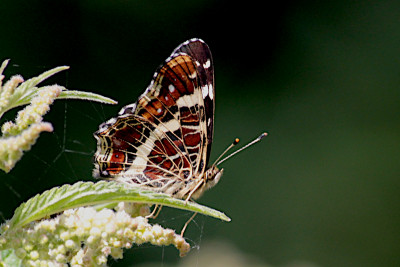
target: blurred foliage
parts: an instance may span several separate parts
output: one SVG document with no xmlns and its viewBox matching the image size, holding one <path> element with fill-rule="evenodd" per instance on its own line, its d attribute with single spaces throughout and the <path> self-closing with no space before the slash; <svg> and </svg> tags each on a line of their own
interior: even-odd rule
<svg viewBox="0 0 400 267">
<path fill-rule="evenodd" d="M 233 220 L 229 224 L 199 216 L 187 231 L 187 237 L 202 251 L 207 244 L 204 240 L 219 239 L 227 240 L 244 253 L 248 253 L 273 266 L 282 266 L 294 262 L 305 262 L 319 266 L 400 266 L 398 234 L 400 230 L 399 201 L 400 116 L 399 61 L 400 24 L 398 20 L 399 1 L 298 1 L 275 3 L 212 1 L 18 1 L 0 2 L 2 22 L 0 60 L 11 57 L 16 65 L 7 67 L 6 73 L 23 73 L 30 77 L 57 65 L 68 65 L 72 68 L 55 82 L 69 88 L 99 93 L 119 101 L 119 107 L 79 102 L 57 102 L 45 119 L 54 125 L 54 134 L 44 136 L 9 175 L 0 179 L 1 210 L 3 218 L 11 218 L 13 210 L 23 201 L 44 190 L 64 183 L 91 179 L 92 157 L 96 144 L 92 134 L 101 122 L 115 115 L 123 105 L 133 102 L 146 87 L 155 69 L 180 42 L 192 37 L 200 37 L 208 43 L 213 53 L 216 72 L 216 104 L 215 141 L 212 154 L 214 159 L 236 136 L 248 141 L 264 130 L 270 134 L 264 141 L 223 164 L 225 171 L 219 185 L 208 192 L 199 202 L 226 212 Z M 132 251 L 132 255 L 114 265 L 125 266 L 140 262 L 156 261 L 173 264 L 180 261 L 174 250 L 140 247 Z M 163 209 L 159 219 L 181 226 L 190 215 Z"/>
</svg>

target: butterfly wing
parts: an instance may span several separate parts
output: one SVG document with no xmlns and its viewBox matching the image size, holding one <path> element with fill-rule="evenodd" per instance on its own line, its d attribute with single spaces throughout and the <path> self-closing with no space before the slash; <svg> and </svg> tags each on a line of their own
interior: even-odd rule
<svg viewBox="0 0 400 267">
<path fill-rule="evenodd" d="M 189 55 L 194 59 L 197 66 L 197 73 L 199 77 L 199 84 L 202 92 L 202 96 L 205 108 L 206 121 L 207 135 L 207 154 L 206 163 L 208 163 L 211 151 L 211 146 L 213 138 L 214 119 L 215 101 L 215 91 L 214 87 L 215 83 L 214 78 L 214 67 L 211 52 L 207 44 L 200 40 L 196 39 L 192 39 L 185 42 L 179 46 L 175 49 L 174 53 L 181 52 Z"/>
<path fill-rule="evenodd" d="M 211 54 L 207 45 L 199 39 L 192 39 L 178 46 L 167 60 L 155 73 L 153 79 L 148 87 L 135 103 L 124 107 L 120 112 L 118 117 L 103 123 L 95 134 L 98 143 L 98 147 L 95 155 L 95 176 L 117 178 L 137 184 L 158 188 L 168 187 L 180 181 L 187 181 L 203 174 L 209 158 L 213 131 L 214 97 L 214 83 Z M 171 193 L 180 189 L 175 186 Z"/>
</svg>

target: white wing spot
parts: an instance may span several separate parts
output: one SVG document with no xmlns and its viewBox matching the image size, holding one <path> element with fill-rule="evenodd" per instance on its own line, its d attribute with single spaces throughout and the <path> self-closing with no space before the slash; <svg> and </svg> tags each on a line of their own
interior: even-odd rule
<svg viewBox="0 0 400 267">
<path fill-rule="evenodd" d="M 210 93 L 208 93 L 211 100 L 213 100 L 213 86 L 211 84 L 208 86 L 209 92 Z"/>
<path fill-rule="evenodd" d="M 204 100 L 207 96 L 208 94 L 208 86 L 206 85 L 202 87 L 202 94 Z"/>
<path fill-rule="evenodd" d="M 203 66 L 206 70 L 207 69 L 211 66 L 211 62 L 209 58 L 206 62 L 206 63 L 203 64 Z"/>
<path fill-rule="evenodd" d="M 169 90 L 172 94 L 175 90 L 175 88 L 173 84 L 170 84 L 168 87 Z"/>
<path fill-rule="evenodd" d="M 196 78 L 197 74 L 195 70 L 193 73 L 189 74 L 189 78 L 192 79 Z"/>
</svg>

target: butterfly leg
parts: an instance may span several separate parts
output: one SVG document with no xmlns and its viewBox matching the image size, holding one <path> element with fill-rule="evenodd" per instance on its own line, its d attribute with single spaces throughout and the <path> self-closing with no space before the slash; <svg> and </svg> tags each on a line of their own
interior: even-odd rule
<svg viewBox="0 0 400 267">
<path fill-rule="evenodd" d="M 151 213 L 152 214 L 147 215 L 146 218 L 150 218 L 153 219 L 157 218 L 160 212 L 161 212 L 162 206 L 157 204 L 156 205 Z"/>
<path fill-rule="evenodd" d="M 189 200 L 190 200 L 192 196 L 200 187 L 203 183 L 202 179 L 190 192 L 188 196 L 185 200 L 185 206 Z"/>
<path fill-rule="evenodd" d="M 188 225 L 194 218 L 197 214 L 197 212 L 195 212 L 191 217 L 185 224 L 182 230 L 180 235 L 183 237 L 185 231 Z"/>
</svg>

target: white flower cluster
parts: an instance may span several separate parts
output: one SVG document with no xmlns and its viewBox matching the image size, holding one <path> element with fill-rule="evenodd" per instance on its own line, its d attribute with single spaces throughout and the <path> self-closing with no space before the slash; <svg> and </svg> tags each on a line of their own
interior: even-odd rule
<svg viewBox="0 0 400 267">
<path fill-rule="evenodd" d="M 12 169 L 16 163 L 22 156 L 24 151 L 30 150 L 30 147 L 35 143 L 41 132 L 45 131 L 50 132 L 54 130 L 51 124 L 46 122 L 42 122 L 42 117 L 49 109 L 49 105 L 53 103 L 54 99 L 61 93 L 63 87 L 55 86 L 49 86 L 40 91 L 38 95 L 32 99 L 32 103 L 19 112 L 15 123 L 11 122 L 7 122 L 3 124 L 2 129 L 3 135 L 7 136 L 0 139 L 0 167 L 8 171 Z"/>
<path fill-rule="evenodd" d="M 49 132 L 53 132 L 53 126 L 49 123 L 44 122 L 32 125 L 26 130 L 19 135 L 10 137 L 4 139 L 0 139 L 0 168 L 8 172 L 11 170 L 22 156 L 24 151 L 30 150 L 31 146 L 35 143 L 41 132 L 45 131 Z"/>
<path fill-rule="evenodd" d="M 11 122 L 7 122 L 2 126 L 2 130 L 3 134 L 8 135 L 17 135 L 23 130 L 27 129 L 28 126 L 41 123 L 45 114 L 50 110 L 50 106 L 59 95 L 62 91 L 63 87 L 56 85 L 43 87 L 31 101 L 30 105 L 26 106 L 23 110 L 19 111 L 15 123 Z"/>
<path fill-rule="evenodd" d="M 2 136 L 0 139 L 0 168 L 7 172 L 11 170 L 22 156 L 24 151 L 28 151 L 35 142 L 41 132 L 45 131 L 49 132 L 53 131 L 52 125 L 46 122 L 42 122 L 44 114 L 48 113 L 49 107 L 60 94 L 64 87 L 55 85 L 43 87 L 39 89 L 33 86 L 29 87 L 23 84 L 24 80 L 19 74 L 12 77 L 3 86 L 2 84 L 4 77 L 2 73 L 7 65 L 8 59 L 0 66 L 0 117 L 8 110 L 13 107 L 18 106 L 19 101 L 36 90 L 38 91 L 34 93 L 29 105 L 19 112 L 15 122 L 5 122 L 1 128 Z M 23 86 L 25 90 L 18 87 Z"/>
<path fill-rule="evenodd" d="M 18 85 L 24 81 L 24 80 L 21 75 L 16 75 L 10 78 L 10 80 L 6 82 L 4 86 L 2 88 L 1 85 L 3 78 L 4 80 L 4 75 L 0 74 L 0 86 L 1 90 L 0 95 L 0 110 L 6 109 L 9 104 L 9 100 L 10 98 L 13 94 Z"/>
<path fill-rule="evenodd" d="M 17 257 L 21 258 L 24 266 L 107 266 L 107 259 L 110 254 L 115 259 L 122 258 L 123 248 L 130 248 L 134 244 L 140 245 L 147 242 L 159 246 L 174 245 L 183 257 L 190 249 L 190 245 L 182 237 L 170 229 L 165 229 L 158 225 L 151 225 L 145 217 L 137 215 L 141 213 L 148 214 L 149 209 L 147 205 L 140 204 L 128 205 L 120 204 L 116 211 L 109 209 L 104 209 L 97 211 L 91 207 L 68 210 L 54 218 L 32 223 L 11 233 L 6 232 L 1 238 L 2 249 L 13 249 Z M 136 214 L 136 217 L 132 217 L 132 213 Z"/>
<path fill-rule="evenodd" d="M 61 86 L 56 85 L 48 86 L 37 86 L 42 82 L 51 76 L 61 71 L 68 69 L 68 66 L 57 67 L 25 81 L 21 75 L 14 75 L 3 85 L 4 76 L 3 72 L 8 64 L 9 60 L 5 60 L 0 66 L 0 119 L 8 110 L 25 105 L 29 105 L 19 112 L 15 122 L 5 122 L 1 128 L 2 134 L 0 138 L 0 169 L 8 173 L 12 169 L 22 156 L 24 151 L 29 150 L 39 136 L 40 132 L 53 130 L 51 124 L 42 121 L 43 115 L 49 111 L 49 107 L 56 98 L 90 100 L 110 104 L 117 104 L 114 100 L 104 97 L 100 95 L 81 91 L 71 91 Z"/>
</svg>

